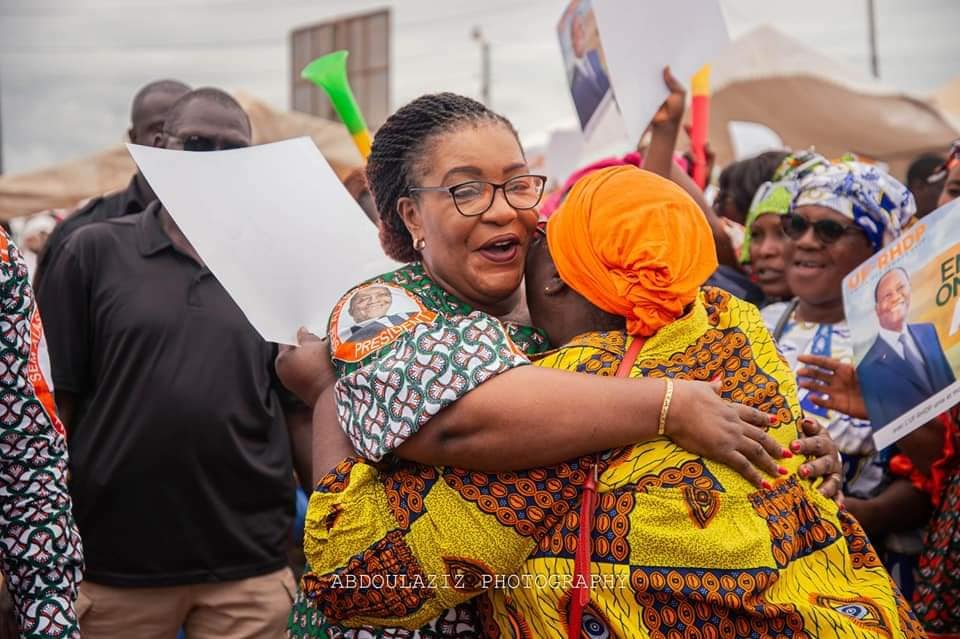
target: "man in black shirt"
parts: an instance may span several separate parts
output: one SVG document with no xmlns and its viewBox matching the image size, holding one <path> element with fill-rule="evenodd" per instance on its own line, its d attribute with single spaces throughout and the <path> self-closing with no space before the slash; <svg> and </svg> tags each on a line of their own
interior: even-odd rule
<svg viewBox="0 0 960 639">
<path fill-rule="evenodd" d="M 33 284 L 34 290 L 39 291 L 50 263 L 69 236 L 76 230 L 88 224 L 139 212 L 157 198 L 146 181 L 138 171 L 125 190 L 94 198 L 57 226 L 49 237 L 43 251 L 38 258 Z M 162 130 L 167 113 L 174 102 L 190 91 L 190 86 L 175 80 L 160 80 L 148 84 L 139 90 L 134 98 L 131 110 L 131 126 L 127 133 L 133 144 L 152 145 Z"/>
<path fill-rule="evenodd" d="M 280 637 L 296 587 L 285 555 L 292 524 L 293 490 L 290 443 L 293 428 L 309 428 L 309 412 L 288 399 L 273 371 L 277 347 L 262 340 L 158 200 L 143 212 L 84 227 L 72 235 L 50 265 L 49 280 L 42 293 L 57 402 L 70 433 L 69 448 L 75 516 L 84 539 L 87 569 L 78 604 L 81 632 L 86 639 L 143 638 L 172 639 L 182 624 L 189 639 Z M 172 108 L 157 146 L 172 149 L 223 149 L 250 145 L 250 121 L 236 101 L 216 89 L 201 89 L 185 95 Z"/>
</svg>

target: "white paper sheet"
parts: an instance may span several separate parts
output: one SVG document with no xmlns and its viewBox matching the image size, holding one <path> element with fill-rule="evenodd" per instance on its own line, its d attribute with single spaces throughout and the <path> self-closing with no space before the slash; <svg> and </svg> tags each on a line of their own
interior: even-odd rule
<svg viewBox="0 0 960 639">
<path fill-rule="evenodd" d="M 379 245 L 376 230 L 337 177 L 311 139 L 305 137 L 250 148 L 207 153 L 175 151 L 128 144 L 131 155 L 167 210 L 214 274 L 265 340 L 294 345 L 299 326 L 323 336 L 332 307 L 348 289 L 368 278 L 396 268 L 397 264 L 385 257 Z"/>
<path fill-rule="evenodd" d="M 631 140 L 636 143 L 669 93 L 661 76 L 664 66 L 670 66 L 675 77 L 688 88 L 692 75 L 722 51 L 730 42 L 725 23 L 718 0 L 593 0 L 593 6 L 614 93 Z"/>
<path fill-rule="evenodd" d="M 578 129 L 569 128 L 552 131 L 549 139 L 546 152 L 546 171 L 548 175 L 558 186 L 562 186 L 570 174 L 578 168 L 584 145 L 583 133 Z"/>
</svg>

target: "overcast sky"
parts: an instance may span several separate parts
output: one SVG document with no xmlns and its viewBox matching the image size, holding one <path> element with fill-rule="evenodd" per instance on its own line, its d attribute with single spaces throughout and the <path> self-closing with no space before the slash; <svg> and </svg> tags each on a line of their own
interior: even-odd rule
<svg viewBox="0 0 960 639">
<path fill-rule="evenodd" d="M 445 90 L 480 96 L 480 51 L 469 35 L 473 25 L 481 26 L 492 46 L 493 106 L 510 117 L 527 143 L 542 144 L 551 128 L 576 124 L 554 30 L 566 0 L 139 0 L 0 0 L 0 112 L 2 116 L 3 167 L 6 172 L 20 172 L 63 161 L 121 141 L 128 124 L 130 99 L 142 84 L 161 77 L 174 77 L 192 84 L 247 90 L 279 108 L 289 107 L 289 34 L 292 29 L 333 17 L 386 6 L 393 7 L 392 107 L 423 93 Z M 960 0 L 876 0 L 881 77 L 888 86 L 924 94 L 960 74 L 958 39 Z M 869 73 L 866 0 L 804 0 L 800 3 L 764 0 L 722 0 L 731 36 L 737 37 L 762 24 L 770 24 L 824 54 Z"/>
</svg>

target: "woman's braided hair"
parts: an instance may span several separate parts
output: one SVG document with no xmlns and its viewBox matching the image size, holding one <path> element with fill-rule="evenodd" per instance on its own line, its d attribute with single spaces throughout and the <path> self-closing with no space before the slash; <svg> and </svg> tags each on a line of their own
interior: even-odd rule
<svg viewBox="0 0 960 639">
<path fill-rule="evenodd" d="M 408 189 L 413 186 L 426 150 L 438 135 L 449 132 L 461 126 L 488 123 L 504 124 L 517 138 L 516 131 L 508 120 L 475 100 L 448 92 L 422 96 L 402 107 L 387 119 L 375 135 L 366 170 L 368 184 L 381 217 L 380 238 L 383 249 L 389 257 L 402 262 L 412 262 L 421 259 L 412 245 L 413 240 L 398 212 L 398 200 L 408 194 Z"/>
</svg>

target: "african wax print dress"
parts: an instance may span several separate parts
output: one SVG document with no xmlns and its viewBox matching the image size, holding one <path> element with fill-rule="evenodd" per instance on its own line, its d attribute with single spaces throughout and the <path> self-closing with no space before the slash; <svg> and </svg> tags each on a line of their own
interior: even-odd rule
<svg viewBox="0 0 960 639">
<path fill-rule="evenodd" d="M 757 490 L 734 471 L 682 450 L 665 437 L 542 469 L 494 474 L 425 466 L 396 461 L 375 463 L 356 458 L 346 460 L 319 482 L 310 503 L 305 547 L 312 569 L 301 582 L 309 604 L 340 624 L 414 628 L 474 596 L 486 637 L 566 638 L 579 526 L 578 505 L 586 477 L 596 469 L 600 477 L 591 544 L 590 597 L 583 614 L 581 637 L 920 637 L 924 634 L 856 522 L 794 473 L 803 459 L 785 460 L 791 474 L 775 481 L 771 490 Z M 644 344 L 630 375 L 707 380 L 722 374 L 724 396 L 777 416 L 769 431 L 784 446 L 797 437 L 800 415 L 792 373 L 776 350 L 756 308 L 715 289 L 707 289 L 686 317 L 662 329 Z M 536 361 L 538 365 L 600 375 L 614 375 L 629 343 L 624 333 L 590 333 Z M 354 432 L 355 446 L 374 437 Z M 347 430 L 367 428 L 359 420 Z"/>
<path fill-rule="evenodd" d="M 80 637 L 75 604 L 83 571 L 83 547 L 72 513 L 72 504 L 68 488 L 68 447 L 65 427 L 57 415 L 44 330 L 29 278 L 28 268 L 18 248 L 0 228 L 0 359 L 4 370 L 0 378 L 0 505 L 0 560 L 7 587 L 15 605 L 19 637 L 26 639 L 74 639 Z"/>
<path fill-rule="evenodd" d="M 329 334 L 339 381 L 337 388 L 338 413 L 357 449 L 371 460 L 380 460 L 386 456 L 385 466 L 399 463 L 387 453 L 413 434 L 441 409 L 503 371 L 531 363 L 527 357 L 547 350 L 546 338 L 532 328 L 502 323 L 473 309 L 434 284 L 417 262 L 358 286 L 344 296 L 331 315 Z M 322 610 L 300 590 L 288 621 L 288 638 L 318 637 L 352 639 L 475 639 L 483 636 L 474 601 L 467 601 L 435 615 L 418 629 L 371 627 L 350 628 L 328 621 Z M 396 485 L 405 501 L 418 499 L 428 486 L 415 477 L 406 477 L 407 486 Z M 317 490 L 326 491 L 325 482 L 336 476 L 336 471 L 319 483 Z M 369 519 L 353 520 L 361 528 Z"/>
</svg>

